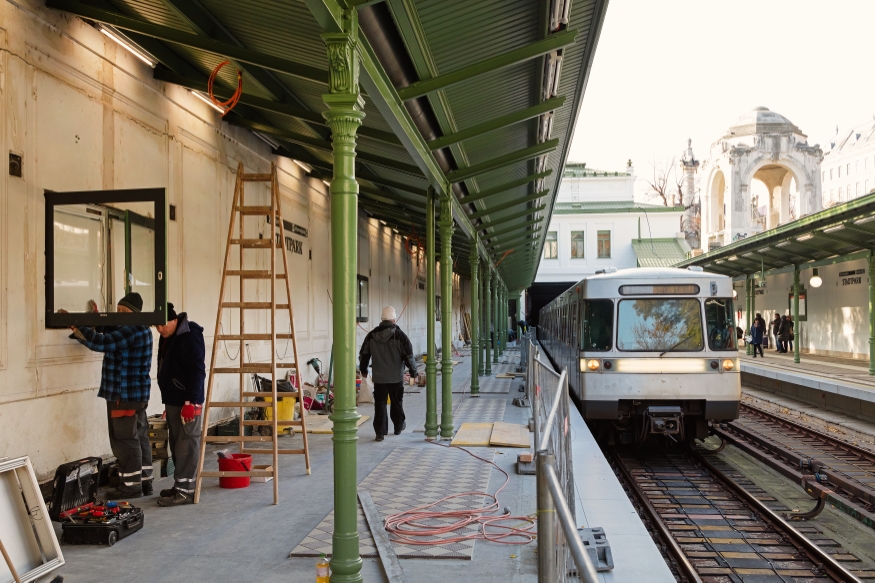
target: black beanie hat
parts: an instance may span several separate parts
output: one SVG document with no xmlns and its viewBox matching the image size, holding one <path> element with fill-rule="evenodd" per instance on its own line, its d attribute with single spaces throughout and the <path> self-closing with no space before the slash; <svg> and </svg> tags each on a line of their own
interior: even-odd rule
<svg viewBox="0 0 875 583">
<path fill-rule="evenodd" d="M 168 302 L 167 305 L 167 322 L 177 319 L 178 316 L 174 308 L 173 304 Z"/>
<path fill-rule="evenodd" d="M 119 306 L 124 306 L 130 309 L 134 312 L 141 312 L 143 304 L 143 300 L 140 294 L 135 292 L 133 292 L 124 296 L 118 303 Z"/>
</svg>

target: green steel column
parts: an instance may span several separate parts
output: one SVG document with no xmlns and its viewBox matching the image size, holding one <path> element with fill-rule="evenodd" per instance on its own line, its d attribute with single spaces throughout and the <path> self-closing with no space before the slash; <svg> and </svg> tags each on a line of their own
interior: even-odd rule
<svg viewBox="0 0 875 583">
<path fill-rule="evenodd" d="M 499 364 L 499 345 L 500 341 L 499 330 L 499 297 L 498 292 L 500 284 L 498 273 L 495 273 L 495 285 L 493 286 L 492 297 L 494 307 L 491 314 L 493 334 L 493 342 L 492 346 L 493 354 L 493 364 Z"/>
<path fill-rule="evenodd" d="M 479 302 L 479 266 L 478 237 L 476 233 L 471 241 L 470 262 L 471 276 L 470 280 L 471 292 L 471 340 L 472 344 L 471 349 L 471 377 L 470 388 L 471 396 L 479 396 L 479 380 L 478 371 L 479 351 L 479 319 L 480 315 Z"/>
<path fill-rule="evenodd" d="M 520 305 L 521 301 L 521 293 L 516 293 L 511 297 L 515 302 L 516 309 L 514 315 L 514 322 L 518 324 L 516 324 L 515 329 L 518 346 L 522 345 L 521 344 L 521 338 L 522 332 L 521 328 L 518 323 L 520 319 L 520 313 L 521 309 Z"/>
<path fill-rule="evenodd" d="M 486 266 L 484 266 L 483 274 L 481 281 L 479 292 L 480 296 L 480 305 L 482 306 L 479 325 L 480 325 L 480 343 L 478 355 L 478 372 L 481 377 L 486 374 L 486 363 L 488 360 L 487 346 L 488 320 L 488 310 L 485 290 L 487 285 L 486 281 L 488 276 Z"/>
<path fill-rule="evenodd" d="M 746 325 L 744 334 L 746 338 L 750 332 L 752 323 L 751 308 L 751 301 L 752 281 L 750 275 L 746 275 L 746 282 L 745 290 L 746 295 L 745 316 Z M 746 349 L 746 355 L 752 355 L 752 345 L 747 342 L 745 343 Z"/>
<path fill-rule="evenodd" d="M 869 340 L 870 348 L 869 352 L 870 356 L 869 371 L 869 375 L 875 375 L 875 272 L 872 271 L 875 269 L 875 253 L 870 249 L 868 260 L 869 296 Z"/>
<path fill-rule="evenodd" d="M 332 541 L 332 557 L 330 562 L 333 583 L 362 583 L 357 516 L 357 436 L 356 423 L 360 416 L 356 410 L 356 314 L 357 290 L 355 262 L 349 259 L 357 257 L 357 207 L 358 185 L 355 177 L 356 133 L 364 117 L 364 101 L 359 94 L 359 59 L 357 53 L 357 16 L 355 10 L 345 10 L 344 15 L 344 32 L 321 34 L 327 46 L 330 78 L 328 94 L 322 96 L 329 109 L 323 114 L 331 130 L 333 150 L 333 178 L 330 185 L 333 307 L 333 342 L 336 361 L 334 411 L 330 418 L 333 422 L 334 476 L 334 529 Z"/>
<path fill-rule="evenodd" d="M 485 376 L 491 376 L 492 372 L 492 360 L 490 356 L 490 351 L 492 335 L 490 334 L 492 321 L 492 295 L 491 288 L 492 272 L 487 262 L 484 274 L 484 280 L 485 286 L 484 290 L 485 308 L 485 322 L 484 326 L 485 348 L 484 352 L 485 368 Z"/>
<path fill-rule="evenodd" d="M 508 326 L 508 290 L 504 285 L 502 288 L 502 328 L 503 332 L 502 337 L 502 353 L 506 352 L 509 335 L 508 334 L 509 327 Z"/>
<path fill-rule="evenodd" d="M 431 441 L 438 438 L 436 370 L 435 331 L 435 202 L 435 194 L 433 188 L 429 188 L 427 192 L 426 219 L 426 252 L 427 256 L 426 267 L 427 319 L 426 396 L 426 407 L 425 439 Z"/>
<path fill-rule="evenodd" d="M 800 358 L 799 309 L 800 279 L 800 273 L 798 266 L 794 266 L 794 285 L 793 318 L 793 332 L 796 338 L 793 340 L 794 348 L 794 363 L 800 363 Z"/>
<path fill-rule="evenodd" d="M 452 409 L 452 386 L 453 382 L 452 371 L 452 294 L 453 288 L 451 248 L 453 233 L 453 222 L 451 202 L 452 193 L 441 194 L 441 210 L 439 223 L 441 238 L 441 292 L 442 359 L 441 363 L 442 381 L 442 400 L 440 432 L 442 438 L 449 439 L 453 438 L 454 428 Z"/>
<path fill-rule="evenodd" d="M 498 316 L 499 324 L 498 328 L 499 336 L 499 356 L 503 356 L 506 344 L 505 333 L 505 320 L 503 316 L 505 307 L 504 302 L 504 284 L 502 283 L 498 290 Z"/>
</svg>

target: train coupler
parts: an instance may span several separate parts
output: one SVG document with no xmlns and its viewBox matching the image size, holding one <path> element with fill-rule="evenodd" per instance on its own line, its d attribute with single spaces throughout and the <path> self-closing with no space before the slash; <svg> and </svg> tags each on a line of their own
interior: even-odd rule
<svg viewBox="0 0 875 583">
<path fill-rule="evenodd" d="M 683 414 L 680 406 L 650 406 L 645 409 L 644 414 L 648 421 L 650 426 L 650 433 L 668 435 L 679 434 L 682 422 Z"/>
</svg>

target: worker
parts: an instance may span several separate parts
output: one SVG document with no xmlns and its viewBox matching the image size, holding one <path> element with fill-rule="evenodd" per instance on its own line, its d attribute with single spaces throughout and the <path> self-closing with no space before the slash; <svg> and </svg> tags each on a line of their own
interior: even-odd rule
<svg viewBox="0 0 875 583">
<path fill-rule="evenodd" d="M 148 435 L 148 425 L 146 411 L 150 397 L 151 381 L 150 376 L 153 348 L 153 336 L 148 326 L 140 325 L 105 326 L 97 330 L 90 327 L 70 327 L 74 333 L 70 336 L 93 351 L 104 353 L 100 388 L 97 396 L 106 399 L 109 438 L 112 451 L 118 461 L 119 483 L 117 489 L 108 491 L 103 497 L 107 500 L 121 500 L 147 496 L 153 494 L 151 446 Z M 143 299 L 135 292 L 126 295 L 117 303 L 118 313 L 133 313 L 142 311 Z"/>
<path fill-rule="evenodd" d="M 412 345 L 408 337 L 396 324 L 396 312 L 392 306 L 386 306 L 382 311 L 380 324 L 368 333 L 363 342 L 360 352 L 360 371 L 363 379 L 367 377 L 368 365 L 372 362 L 373 373 L 372 377 L 375 408 L 373 425 L 376 435 L 376 441 L 382 441 L 388 433 L 388 419 L 386 413 L 387 397 L 391 398 L 390 414 L 392 421 L 395 435 L 399 435 L 406 427 L 405 416 L 402 403 L 404 394 L 403 381 L 403 370 L 405 365 L 413 378 L 416 374 L 416 365 L 413 359 Z"/>
<path fill-rule="evenodd" d="M 174 487 L 162 490 L 158 502 L 159 506 L 169 507 L 193 503 L 193 499 L 202 433 L 202 405 L 204 401 L 205 357 L 205 346 L 202 327 L 188 319 L 186 312 L 177 314 L 172 303 L 167 303 L 167 324 L 156 326 L 160 335 L 158 354 L 158 383 L 169 430 L 169 445 L 174 467 Z"/>
</svg>

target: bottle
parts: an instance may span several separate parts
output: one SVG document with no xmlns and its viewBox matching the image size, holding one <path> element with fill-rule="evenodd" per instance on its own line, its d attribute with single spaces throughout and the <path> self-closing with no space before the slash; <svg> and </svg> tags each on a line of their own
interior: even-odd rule
<svg viewBox="0 0 875 583">
<path fill-rule="evenodd" d="M 324 553 L 322 553 L 316 563 L 316 583 L 330 583 L 330 571 L 329 562 Z"/>
</svg>

